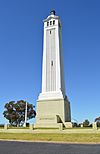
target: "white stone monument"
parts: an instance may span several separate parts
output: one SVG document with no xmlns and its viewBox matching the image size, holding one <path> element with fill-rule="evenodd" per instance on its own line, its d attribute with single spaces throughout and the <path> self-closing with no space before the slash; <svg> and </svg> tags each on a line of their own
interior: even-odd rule
<svg viewBox="0 0 100 154">
<path fill-rule="evenodd" d="M 44 37 L 43 52 L 43 56 L 42 75 L 42 90 L 38 98 L 37 103 L 37 109 L 36 122 L 35 126 L 38 127 L 56 127 L 60 126 L 61 122 L 65 127 L 72 127 L 71 120 L 70 102 L 69 101 L 65 93 L 64 75 L 63 64 L 63 57 L 62 44 L 61 33 L 62 35 L 61 28 L 61 24 L 59 16 L 57 16 L 56 17 L 55 12 L 53 9 L 50 14 L 44 21 Z"/>
</svg>

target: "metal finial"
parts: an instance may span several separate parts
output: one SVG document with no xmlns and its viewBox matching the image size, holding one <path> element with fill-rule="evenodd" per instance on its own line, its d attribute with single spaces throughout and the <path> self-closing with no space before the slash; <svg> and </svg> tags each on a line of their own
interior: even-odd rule
<svg viewBox="0 0 100 154">
<path fill-rule="evenodd" d="M 52 15 L 55 15 L 56 11 L 55 13 L 55 10 L 53 10 L 49 13 Z"/>
</svg>

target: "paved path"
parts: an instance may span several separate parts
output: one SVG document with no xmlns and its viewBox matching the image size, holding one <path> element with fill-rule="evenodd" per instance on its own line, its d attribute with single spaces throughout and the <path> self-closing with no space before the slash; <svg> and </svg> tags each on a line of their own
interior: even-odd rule
<svg viewBox="0 0 100 154">
<path fill-rule="evenodd" d="M 88 145 L 84 144 L 67 144 L 63 143 L 65 144 L 55 143 L 45 143 L 37 142 L 39 143 L 29 142 L 24 142 L 8 141 L 0 141 L 0 154 L 100 154 L 100 144 L 91 144 L 93 145 L 89 144 Z"/>
</svg>

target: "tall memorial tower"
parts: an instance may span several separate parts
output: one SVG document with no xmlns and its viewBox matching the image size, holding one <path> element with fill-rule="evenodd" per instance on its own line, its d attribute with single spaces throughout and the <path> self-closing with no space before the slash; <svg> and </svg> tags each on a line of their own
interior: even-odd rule
<svg viewBox="0 0 100 154">
<path fill-rule="evenodd" d="M 56 127 L 61 123 L 66 127 L 70 127 L 71 125 L 71 118 L 70 103 L 66 95 L 65 90 L 64 75 L 63 60 L 62 41 L 61 36 L 62 32 L 61 31 L 62 29 L 60 20 L 59 16 L 56 16 L 54 11 L 55 10 L 51 11 L 49 16 L 44 20 L 44 37 L 43 52 L 43 56 L 42 75 L 42 90 L 38 98 L 37 103 L 37 107 L 36 126 L 39 127 Z"/>
</svg>

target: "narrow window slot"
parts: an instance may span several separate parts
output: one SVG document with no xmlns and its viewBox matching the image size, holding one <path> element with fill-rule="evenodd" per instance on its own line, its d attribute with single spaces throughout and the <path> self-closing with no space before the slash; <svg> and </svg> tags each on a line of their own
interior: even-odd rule
<svg viewBox="0 0 100 154">
<path fill-rule="evenodd" d="M 47 26 L 49 26 L 49 22 L 47 22 Z"/>
<path fill-rule="evenodd" d="M 53 20 L 53 25 L 55 25 L 55 20 Z"/>
<path fill-rule="evenodd" d="M 50 25 L 52 25 L 52 21 L 50 21 Z"/>
<path fill-rule="evenodd" d="M 53 61 L 51 61 L 51 66 L 53 66 Z"/>
</svg>

